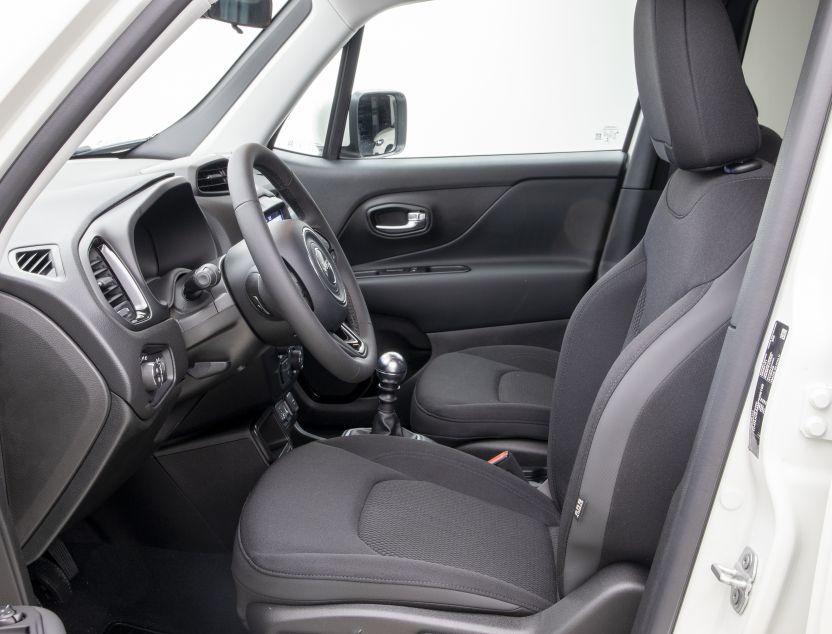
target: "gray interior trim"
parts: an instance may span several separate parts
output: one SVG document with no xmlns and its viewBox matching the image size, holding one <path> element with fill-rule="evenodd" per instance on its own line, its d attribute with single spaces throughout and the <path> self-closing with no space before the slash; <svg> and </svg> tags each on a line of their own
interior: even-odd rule
<svg viewBox="0 0 832 634">
<path fill-rule="evenodd" d="M 192 154 L 207 135 L 227 113 L 257 76 L 311 12 L 312 0 L 291 0 L 274 19 L 201 102 L 180 120 L 128 153 L 128 157 L 173 159 Z"/>
<path fill-rule="evenodd" d="M 81 79 L 35 134 L 23 150 L 0 178 L 0 228 L 4 225 L 36 179 L 96 105 L 102 101 L 111 89 L 188 4 L 190 0 L 154 0 L 115 41 Z"/>
<path fill-rule="evenodd" d="M 453 632 L 457 634 L 529 634 L 543 632 L 550 634 L 623 634 L 629 631 L 642 592 L 645 570 L 626 564 L 616 564 L 601 571 L 580 588 L 546 610 L 527 617 L 516 617 L 440 611 L 394 606 L 359 604 L 308 606 L 291 606 L 252 604 L 247 611 L 246 620 L 249 630 L 261 634 L 317 634 L 351 632 L 367 634 L 422 634 L 426 632 Z"/>
<path fill-rule="evenodd" d="M 761 343 L 768 334 L 768 324 L 828 119 L 832 92 L 832 7 L 829 0 L 822 0 L 814 28 L 773 180 L 735 313 L 726 340 L 686 475 L 679 488 L 677 510 L 668 519 L 634 629 L 638 633 L 668 633 L 673 630 L 732 440 Z"/>
<path fill-rule="evenodd" d="M 0 334 L 3 340 L 3 362 L 0 368 L 0 394 L 3 404 L 0 425 L 3 434 L 4 472 L 9 505 L 14 514 L 17 537 L 25 544 L 62 494 L 65 484 L 77 470 L 102 428 L 111 404 L 106 383 L 82 350 L 53 322 L 29 305 L 11 296 L 0 293 Z M 22 456 L 38 456 L 38 460 L 21 460 Z M 61 442 L 54 442 L 57 434 Z"/>
<path fill-rule="evenodd" d="M 519 607 L 511 601 L 447 587 L 434 587 L 388 580 L 383 582 L 371 581 L 289 577 L 282 577 L 272 573 L 268 588 L 280 594 L 283 600 L 305 604 L 316 604 L 308 597 L 331 596 L 334 592 L 347 601 L 359 601 L 369 596 L 378 597 L 378 602 L 401 603 L 401 596 L 406 593 L 409 598 L 407 603 L 434 607 L 441 610 L 474 610 L 480 612 L 529 614 L 533 607 Z M 248 567 L 238 563 L 234 567 L 234 580 L 238 587 L 238 610 L 243 608 L 240 595 L 245 592 L 245 603 L 256 606 L 258 598 L 264 602 L 274 601 L 272 597 L 258 595 L 251 586 L 263 587 L 263 581 L 254 579 L 255 575 L 266 574 L 253 571 L 253 565 L 250 561 Z M 234 555 L 236 559 L 241 549 L 235 549 Z M 328 605 L 339 605 L 330 601 Z"/>
<path fill-rule="evenodd" d="M 671 374 L 678 363 L 690 354 L 713 333 L 727 323 L 734 308 L 737 291 L 741 284 L 749 254 L 750 248 L 722 275 L 713 282 L 708 290 L 694 306 L 658 337 L 633 364 L 611 395 L 597 425 L 582 476 L 579 498 L 584 501 L 580 518 L 572 520 L 569 527 L 563 571 L 565 591 L 569 592 L 589 577 L 600 565 L 604 538 L 617 477 L 629 436 L 646 402 L 663 379 Z"/>
</svg>

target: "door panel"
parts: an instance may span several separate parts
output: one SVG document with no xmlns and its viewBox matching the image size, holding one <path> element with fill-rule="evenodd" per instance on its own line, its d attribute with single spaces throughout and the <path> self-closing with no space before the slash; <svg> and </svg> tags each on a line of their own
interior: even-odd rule
<svg viewBox="0 0 832 634">
<path fill-rule="evenodd" d="M 329 218 L 352 265 L 361 276 L 359 280 L 372 313 L 404 318 L 425 333 L 567 319 L 593 280 L 615 199 L 625 154 L 617 152 L 548 155 L 430 159 L 328 161 L 284 153 L 282 157 L 290 163 Z M 426 232 L 414 237 L 383 236 L 372 230 L 367 211 L 377 206 L 396 204 L 409 205 L 430 210 L 431 224 Z"/>
<path fill-rule="evenodd" d="M 627 155 L 620 151 L 578 152 L 570 153 L 434 158 L 394 158 L 327 160 L 317 157 L 277 150 L 277 155 L 289 165 L 312 194 L 326 215 L 334 231 L 339 234 L 358 204 L 372 197 L 388 193 L 471 187 L 509 186 L 525 180 L 546 178 L 615 179 L 620 177 Z"/>
<path fill-rule="evenodd" d="M 391 345 L 407 355 L 411 376 L 400 393 L 401 413 L 406 421 L 414 376 L 430 356 L 432 342 L 441 342 L 438 348 L 453 349 L 457 339 L 467 346 L 507 343 L 522 343 L 557 348 L 565 325 L 576 305 L 593 282 L 615 203 L 627 154 L 613 152 L 423 159 L 396 159 L 330 160 L 280 152 L 327 215 L 356 273 L 374 319 L 381 348 Z M 313 362 L 304 373 L 304 419 L 311 427 L 354 425 L 374 409 L 373 381 L 361 386 L 338 386 Z M 385 223 L 404 224 L 408 208 L 425 210 L 430 219 L 426 232 L 410 236 L 383 236 L 373 228 L 368 211 L 381 206 L 400 206 L 405 209 L 382 217 Z"/>
</svg>

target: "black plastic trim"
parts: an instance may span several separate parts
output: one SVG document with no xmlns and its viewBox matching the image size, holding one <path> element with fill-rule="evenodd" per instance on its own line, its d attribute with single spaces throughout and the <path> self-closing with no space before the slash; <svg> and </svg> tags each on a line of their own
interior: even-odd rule
<svg viewBox="0 0 832 634">
<path fill-rule="evenodd" d="M 737 43 L 741 60 L 744 56 L 753 22 L 758 0 L 725 0 L 725 4 L 731 23 Z"/>
<path fill-rule="evenodd" d="M 363 26 L 355 34 L 343 48 L 340 63 L 332 107 L 328 124 L 322 157 L 326 159 L 339 159 L 351 101 L 351 95 L 358 63 L 363 35 Z"/>
</svg>

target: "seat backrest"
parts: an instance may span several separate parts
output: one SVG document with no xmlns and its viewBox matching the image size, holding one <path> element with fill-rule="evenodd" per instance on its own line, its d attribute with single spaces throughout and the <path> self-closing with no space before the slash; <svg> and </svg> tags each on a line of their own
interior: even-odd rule
<svg viewBox="0 0 832 634">
<path fill-rule="evenodd" d="M 619 560 L 650 565 L 673 492 L 684 471 L 761 215 L 773 168 L 767 161 L 755 159 L 761 142 L 755 108 L 746 86 L 733 33 L 722 0 L 638 0 L 635 21 L 636 66 L 641 105 L 654 146 L 661 157 L 679 166 L 668 182 L 641 243 L 592 287 L 575 310 L 565 335 L 555 385 L 549 445 L 550 486 L 553 498 L 562 510 L 558 549 L 559 593 L 564 596 L 601 567 Z"/>
</svg>

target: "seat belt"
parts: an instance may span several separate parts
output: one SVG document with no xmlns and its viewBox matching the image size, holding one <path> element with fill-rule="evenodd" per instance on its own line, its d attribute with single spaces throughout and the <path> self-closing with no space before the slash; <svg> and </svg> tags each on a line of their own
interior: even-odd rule
<svg viewBox="0 0 832 634">
<path fill-rule="evenodd" d="M 490 464 L 509 472 L 518 477 L 525 480 L 525 477 L 521 466 L 514 455 L 509 451 L 503 451 L 486 461 Z"/>
</svg>

